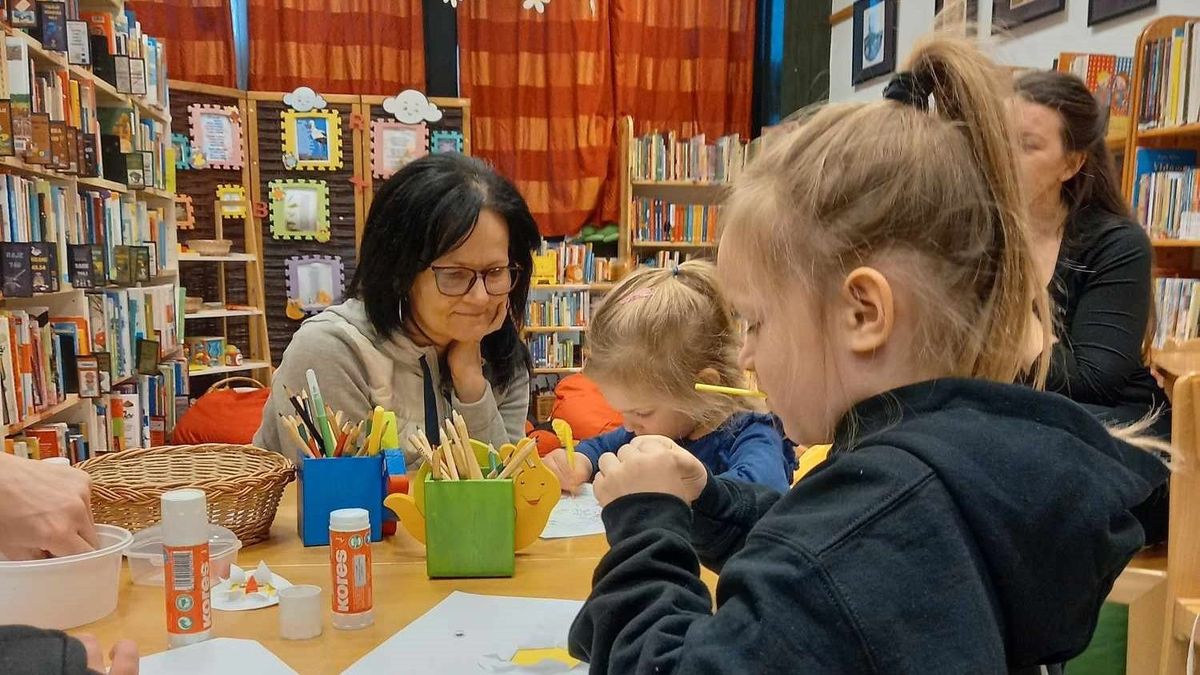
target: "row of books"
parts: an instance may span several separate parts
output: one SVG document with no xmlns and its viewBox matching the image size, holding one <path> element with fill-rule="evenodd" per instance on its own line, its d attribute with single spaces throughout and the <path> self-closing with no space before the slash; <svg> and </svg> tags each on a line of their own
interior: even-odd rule
<svg viewBox="0 0 1200 675">
<path fill-rule="evenodd" d="M 5 438 L 4 448 L 7 453 L 35 460 L 63 457 L 68 458 L 72 464 L 88 459 L 91 455 L 90 444 L 83 424 L 75 423 L 58 422 L 44 424 L 23 430 L 19 435 Z"/>
<path fill-rule="evenodd" d="M 534 258 L 534 284 L 563 284 L 608 282 L 613 280 L 613 267 L 617 260 L 615 257 L 597 256 L 592 243 L 569 243 L 565 240 L 554 243 L 544 240 Z"/>
<path fill-rule="evenodd" d="M 105 452 L 157 446 L 166 444 L 178 418 L 186 411 L 188 403 L 187 363 L 184 358 L 165 361 L 157 366 L 158 373 L 137 375 L 136 381 L 116 386 L 111 394 L 93 402 L 94 416 L 97 426 L 94 443 L 97 452 Z"/>
<path fill-rule="evenodd" d="M 541 334 L 529 337 L 528 344 L 534 367 L 540 369 L 576 368 L 582 364 L 582 355 L 580 342 L 574 338 L 568 338 L 555 334 Z"/>
<path fill-rule="evenodd" d="M 95 75 L 109 83 L 120 93 L 141 97 L 145 104 L 167 106 L 167 74 L 165 65 L 165 46 L 162 40 L 145 35 L 135 13 L 130 10 L 119 12 L 104 10 L 81 11 L 77 0 L 13 0 L 0 4 L 0 19 L 13 28 L 24 30 L 46 50 L 63 53 L 69 64 L 91 69 Z"/>
<path fill-rule="evenodd" d="M 590 322 L 591 302 L 591 293 L 587 291 L 571 291 L 567 292 L 554 292 L 543 298 L 531 298 L 527 304 L 525 322 L 526 327 L 584 327 Z"/>
<path fill-rule="evenodd" d="M 107 372 L 114 383 L 134 376 L 137 372 L 146 373 L 161 359 L 181 351 L 183 334 L 180 289 L 172 284 L 123 289 L 108 289 L 87 295 L 91 338 L 94 349 L 109 354 L 107 368 L 101 368 L 102 373 Z"/>
<path fill-rule="evenodd" d="M 709 145 L 704 134 L 680 140 L 673 131 L 665 134 L 654 133 L 632 139 L 630 150 L 630 168 L 633 180 L 654 181 L 691 181 L 703 183 L 722 183 L 732 181 L 742 170 L 747 158 L 747 147 L 737 134 L 724 136 Z"/>
<path fill-rule="evenodd" d="M 634 237 L 636 241 L 694 243 L 716 242 L 718 233 L 718 222 L 719 206 L 715 204 L 681 204 L 654 198 L 640 197 L 633 200 Z"/>
<path fill-rule="evenodd" d="M 43 179 L 7 174 L 0 176 L 0 273 L 4 297 L 29 297 L 35 293 L 56 292 L 69 283 L 76 288 L 87 289 L 105 286 L 111 283 L 131 285 L 137 282 L 149 282 L 172 257 L 171 224 L 162 207 L 154 207 L 130 197 L 96 190 L 83 190 L 76 196 L 78 207 L 73 207 L 71 189 Z"/>
<path fill-rule="evenodd" d="M 1141 83 L 1143 95 L 1138 116 L 1140 129 L 1151 129 L 1196 123 L 1200 123 L 1200 22 L 1190 20 L 1185 26 L 1175 29 L 1171 37 L 1154 40 L 1145 45 L 1143 56 L 1146 65 Z"/>
<path fill-rule="evenodd" d="M 1133 58 L 1108 54 L 1095 54 L 1064 52 L 1056 59 L 1055 67 L 1058 71 L 1074 74 L 1084 81 L 1103 107 L 1109 109 L 1108 134 L 1112 136 L 1125 136 L 1129 133 L 1131 118 L 1133 67 Z"/>
<path fill-rule="evenodd" d="M 1157 324 L 1153 343 L 1156 350 L 1163 348 L 1168 340 L 1184 341 L 1200 337 L 1200 293 L 1197 289 L 1200 279 L 1182 278 L 1156 278 L 1155 283 L 1155 305 L 1157 309 Z"/>
<path fill-rule="evenodd" d="M 649 267 L 665 268 L 678 265 L 683 262 L 700 256 L 680 251 L 658 251 L 654 255 L 641 258 L 639 262 L 640 266 Z"/>
<path fill-rule="evenodd" d="M 1135 173 L 1133 203 L 1133 212 L 1152 238 L 1179 239 L 1200 239 L 1200 187 L 1197 180 L 1197 154 L 1195 150 L 1177 149 L 1137 148 L 1135 155 Z"/>
<path fill-rule="evenodd" d="M 0 156 L 20 156 L 24 161 L 73 175 L 104 178 L 134 187 L 166 187 L 174 164 L 169 159 L 169 131 L 164 123 L 149 118 L 143 119 L 138 109 L 130 105 L 98 107 L 94 82 L 74 78 L 68 70 L 43 67 L 30 57 L 30 46 L 24 39 L 11 34 L 6 39 L 6 101 L 0 101 Z M 101 17 L 108 17 L 108 28 L 101 27 L 101 35 L 91 37 L 105 45 L 109 38 L 103 35 L 104 30 L 112 30 L 112 14 L 94 13 Z M 164 100 L 166 80 L 162 78 L 148 101 Z M 148 38 L 138 38 L 148 52 L 158 53 L 160 46 Z"/>
<path fill-rule="evenodd" d="M 1137 216 L 1152 239 L 1182 239 L 1193 240 L 1200 239 L 1200 169 L 1193 167 L 1188 170 L 1152 173 L 1141 176 L 1138 183 Z"/>
<path fill-rule="evenodd" d="M 85 317 L 52 317 L 47 307 L 32 307 L 26 309 L 0 310 L 0 389 L 3 393 L 0 410 L 3 423 L 7 425 L 49 409 L 65 401 L 70 394 L 78 394 L 80 389 L 78 358 L 91 355 L 90 340 Z"/>
</svg>

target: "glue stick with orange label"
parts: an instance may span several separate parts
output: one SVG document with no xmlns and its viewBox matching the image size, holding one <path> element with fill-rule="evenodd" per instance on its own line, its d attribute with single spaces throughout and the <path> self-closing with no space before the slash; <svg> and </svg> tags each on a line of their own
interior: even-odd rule
<svg viewBox="0 0 1200 675">
<path fill-rule="evenodd" d="M 180 647 L 204 641 L 211 637 L 211 620 L 212 612 L 210 594 L 208 522 L 205 493 L 195 489 L 182 489 L 165 492 L 161 497 L 162 533 L 164 552 L 164 582 L 168 639 L 169 648 Z"/>
<path fill-rule="evenodd" d="M 373 588 L 369 512 L 360 508 L 334 510 L 330 514 L 330 557 L 333 582 L 332 603 L 332 625 L 337 629 L 354 630 L 373 625 Z"/>
</svg>

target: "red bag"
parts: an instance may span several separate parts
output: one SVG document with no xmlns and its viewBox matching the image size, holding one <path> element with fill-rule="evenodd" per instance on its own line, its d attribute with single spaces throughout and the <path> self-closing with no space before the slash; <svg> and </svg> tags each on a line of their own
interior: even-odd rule
<svg viewBox="0 0 1200 675">
<path fill-rule="evenodd" d="M 263 411 L 271 390 L 251 378 L 239 377 L 224 380 L 215 384 L 203 395 L 197 399 L 177 423 L 171 441 L 176 444 L 224 443 L 233 444 L 250 444 L 262 420 Z M 227 385 L 235 381 L 251 383 L 259 388 L 249 391 L 239 391 Z"/>
</svg>

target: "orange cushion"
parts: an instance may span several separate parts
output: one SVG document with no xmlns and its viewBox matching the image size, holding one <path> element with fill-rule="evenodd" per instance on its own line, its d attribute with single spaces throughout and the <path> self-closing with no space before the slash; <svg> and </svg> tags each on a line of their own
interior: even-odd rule
<svg viewBox="0 0 1200 675">
<path fill-rule="evenodd" d="M 573 374 L 561 380 L 555 390 L 557 399 L 552 410 L 552 418 L 565 420 L 571 426 L 574 437 L 580 440 L 592 438 L 601 434 L 622 427 L 623 417 L 608 404 L 594 381 L 582 374 Z"/>
<path fill-rule="evenodd" d="M 177 423 L 173 433 L 172 442 L 176 444 L 220 443 L 239 444 L 250 444 L 262 420 L 263 409 L 270 395 L 269 388 L 251 390 L 221 389 L 210 390 L 194 402 L 190 408 Z"/>
</svg>

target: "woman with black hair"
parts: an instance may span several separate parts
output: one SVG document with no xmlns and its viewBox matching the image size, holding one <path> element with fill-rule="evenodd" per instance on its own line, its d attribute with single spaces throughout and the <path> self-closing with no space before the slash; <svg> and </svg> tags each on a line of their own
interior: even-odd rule
<svg viewBox="0 0 1200 675">
<path fill-rule="evenodd" d="M 513 185 L 481 161 L 457 154 L 438 154 L 412 161 L 384 183 L 374 199 L 365 228 L 357 270 L 350 284 L 347 301 L 306 320 L 294 336 L 275 375 L 254 444 L 295 457 L 299 451 L 279 417 L 293 412 L 284 388 L 298 392 L 306 387 L 306 370 L 314 369 L 326 404 L 355 420 L 369 418 L 375 405 L 396 412 L 401 440 L 422 427 L 436 437 L 437 424 L 454 410 L 463 415 L 473 438 L 499 446 L 523 437 L 529 401 L 529 354 L 519 334 L 529 290 L 533 252 L 541 238 L 525 201 Z"/>
<path fill-rule="evenodd" d="M 1018 157 L 1030 213 L 1032 254 L 1043 281 L 1048 284 L 1054 304 L 1055 343 L 1046 387 L 1076 401 L 1110 423 L 1130 424 L 1158 414 L 1148 431 L 1165 440 L 1170 438 L 1171 414 L 1168 399 L 1148 369 L 1146 356 L 1153 329 L 1152 246 L 1144 230 L 1133 220 L 1119 187 L 1116 169 L 1106 143 L 1107 114 L 1078 77 L 1058 72 L 1030 72 L 1017 78 Z M 1165 540 L 1167 511 L 1166 486 L 1134 511 L 1145 528 L 1147 545 Z"/>
</svg>

